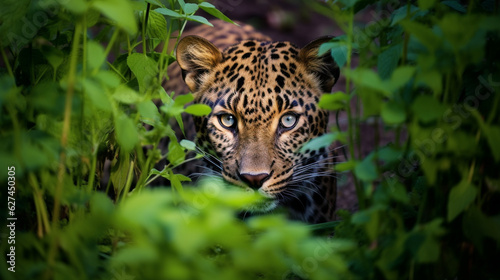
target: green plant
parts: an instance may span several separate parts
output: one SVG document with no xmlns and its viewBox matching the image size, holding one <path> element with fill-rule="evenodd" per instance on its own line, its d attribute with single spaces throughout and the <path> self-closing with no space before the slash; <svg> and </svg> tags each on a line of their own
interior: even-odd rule
<svg viewBox="0 0 500 280">
<path fill-rule="evenodd" d="M 381 1 L 327 1 L 328 8 L 313 2 L 314 8 L 335 20 L 346 34 L 323 45 L 320 52 L 330 52 L 339 64 L 346 78 L 346 91 L 323 96 L 320 106 L 333 110 L 346 110 L 349 123 L 346 137 L 349 148 L 349 161 L 336 165 L 336 171 L 353 171 L 360 211 L 351 216 L 346 215 L 336 230 L 338 237 L 356 236 L 363 246 L 352 256 L 353 269 L 360 278 L 413 279 L 436 279 L 457 278 L 492 279 L 498 277 L 498 269 L 490 261 L 499 258 L 500 233 L 499 185 L 499 162 L 500 120 L 498 113 L 500 82 L 499 56 L 495 49 L 499 48 L 498 3 L 470 1 L 467 8 L 457 1 L 420 0 L 415 2 Z M 377 19 L 363 26 L 355 25 L 354 15 L 359 12 L 367 17 L 366 7 L 370 4 Z M 372 152 L 364 157 L 359 153 L 365 138 L 372 138 L 375 143 Z M 394 141 L 382 147 L 379 141 L 381 128 L 394 134 Z M 364 134 L 360 127 L 365 122 L 374 123 L 375 135 Z M 352 53 L 357 53 L 359 60 L 357 67 L 352 69 Z"/>
<path fill-rule="evenodd" d="M 499 200 L 500 118 L 497 113 L 500 99 L 498 3 L 471 1 L 466 8 L 458 2 L 425 0 L 403 3 L 392 1 L 306 1 L 317 11 L 333 18 L 346 33 L 323 46 L 319 52 L 331 52 L 347 80 L 345 91 L 324 95 L 320 105 L 329 110 L 346 110 L 349 122 L 348 131 L 337 130 L 311 142 L 308 147 L 326 146 L 336 139 L 348 143 L 349 161 L 337 165 L 335 170 L 353 172 L 360 209 L 355 215 L 340 210 L 341 221 L 311 226 L 289 221 L 279 214 L 262 216 L 242 221 L 234 217 L 249 203 L 258 203 L 259 198 L 219 182 L 205 181 L 197 190 L 183 187 L 188 178 L 173 172 L 173 168 L 186 160 L 186 152 L 195 149 L 194 143 L 177 140 L 169 121 L 175 119 L 181 123 L 181 112 L 207 114 L 208 108 L 196 105 L 186 106 L 193 98 L 189 95 L 175 97 L 161 88 L 168 65 L 174 61 L 171 50 L 188 20 L 209 24 L 206 19 L 195 14 L 200 8 L 218 18 L 231 21 L 210 4 L 204 2 L 188 3 L 182 1 L 50 0 L 42 1 L 8 1 L 0 13 L 1 56 L 4 67 L 0 71 L 0 166 L 15 168 L 15 188 L 7 189 L 5 202 L 14 198 L 15 204 L 2 205 L 1 220 L 15 224 L 15 244 L 2 237 L 0 273 L 2 279 L 226 279 L 326 279 L 336 276 L 341 279 L 393 279 L 498 278 L 499 270 L 491 263 L 499 258 L 500 215 Z M 366 25 L 355 24 L 354 15 L 371 11 L 383 17 Z M 159 175 L 169 180 L 173 188 L 149 190 L 146 186 Z M 374 149 L 365 158 L 360 154 L 361 138 L 374 137 Z M 395 134 L 393 143 L 383 146 L 378 142 L 380 128 Z M 8 270 L 11 246 L 15 245 L 15 274 Z M 377 135 L 365 135 L 360 126 L 372 122 Z M 157 144 L 165 137 L 169 138 L 168 152 L 163 155 Z M 161 158 L 170 162 L 161 171 L 152 168 Z M 0 172 L 0 181 L 10 185 L 11 172 Z M 360 63 L 353 68 L 352 53 L 357 53 Z"/>
</svg>

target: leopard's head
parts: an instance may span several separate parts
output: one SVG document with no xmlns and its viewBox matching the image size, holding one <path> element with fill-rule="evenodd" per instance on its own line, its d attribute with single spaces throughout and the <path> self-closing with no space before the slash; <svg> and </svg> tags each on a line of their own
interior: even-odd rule
<svg viewBox="0 0 500 280">
<path fill-rule="evenodd" d="M 218 166 L 220 173 L 226 181 L 258 191 L 269 199 L 269 203 L 257 210 L 267 211 L 306 191 L 303 187 L 305 182 L 313 182 L 315 177 L 320 176 L 321 162 L 329 154 L 324 149 L 319 151 L 301 151 L 301 147 L 310 140 L 323 134 L 327 130 L 328 112 L 318 107 L 319 99 L 324 92 L 329 92 L 339 76 L 339 69 L 329 54 L 318 56 L 319 46 L 331 38 L 321 38 L 300 49 L 288 42 L 276 42 L 244 41 L 228 48 L 222 52 L 207 40 L 196 36 L 187 36 L 180 41 L 177 50 L 177 61 L 182 70 L 184 80 L 194 95 L 194 102 L 208 105 L 213 109 L 208 116 L 194 118 L 197 131 L 198 144 L 217 158 L 212 160 Z"/>
</svg>

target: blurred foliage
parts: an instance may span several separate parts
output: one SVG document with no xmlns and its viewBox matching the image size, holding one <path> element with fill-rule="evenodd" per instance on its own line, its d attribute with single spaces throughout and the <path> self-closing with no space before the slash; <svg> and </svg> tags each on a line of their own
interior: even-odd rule
<svg viewBox="0 0 500 280">
<path fill-rule="evenodd" d="M 349 124 L 344 136 L 349 147 L 349 160 L 336 166 L 337 171 L 352 171 L 360 208 L 356 214 L 342 213 L 343 220 L 335 229 L 335 237 L 355 239 L 360 245 L 350 257 L 351 271 L 361 279 L 381 278 L 388 279 L 498 279 L 500 271 L 495 262 L 500 256 L 500 152 L 498 145 L 500 138 L 500 117 L 497 112 L 500 104 L 500 57 L 497 51 L 500 47 L 500 21 L 498 1 L 469 1 L 465 7 L 460 1 L 419 0 L 401 3 L 397 1 L 340 1 L 326 1 L 326 6 L 317 2 L 305 3 L 337 22 L 345 34 L 323 45 L 319 52 L 331 52 L 346 78 L 346 91 L 324 95 L 319 105 L 325 109 L 347 111 Z M 359 151 L 366 138 L 373 139 L 375 145 L 368 155 L 361 155 Z M 394 136 L 392 143 L 381 145 L 381 133 Z M 358 67 L 352 67 L 352 53 L 359 57 Z M 374 126 L 374 135 L 362 131 L 368 125 Z"/>
<path fill-rule="evenodd" d="M 494 261 L 500 259 L 500 213 L 499 202 L 500 118 L 497 113 L 500 97 L 498 2 L 489 0 L 468 2 L 425 0 L 413 2 L 359 0 L 309 1 L 304 3 L 335 21 L 346 33 L 321 46 L 320 53 L 331 52 L 347 81 L 345 90 L 322 96 L 321 106 L 330 110 L 346 110 L 349 122 L 348 131 L 335 131 L 309 143 L 307 147 L 323 147 L 336 140 L 349 144 L 349 161 L 336 165 L 337 172 L 350 171 L 354 177 L 360 209 L 355 215 L 339 210 L 341 221 L 311 226 L 287 220 L 279 214 L 259 216 L 244 220 L 235 218 L 248 205 L 261 199 L 218 181 L 205 181 L 195 190 L 182 185 L 190 180 L 172 169 L 186 161 L 186 153 L 196 149 L 193 142 L 178 141 L 170 124 L 173 119 L 182 124 L 181 113 L 206 114 L 210 108 L 189 104 L 192 95 L 175 96 L 161 88 L 168 65 L 175 60 L 171 48 L 189 20 L 211 25 L 198 10 L 227 21 L 231 20 L 207 2 L 187 3 L 181 0 L 8 1 L 0 13 L 0 47 L 4 67 L 0 72 L 0 166 L 16 166 L 16 273 L 10 273 L 5 257 L 10 245 L 2 237 L 0 273 L 2 279 L 422 279 L 497 279 L 500 272 Z M 361 138 L 372 137 L 376 144 L 367 156 L 360 155 Z M 172 189 L 150 189 L 147 185 L 160 176 L 170 181 Z M 395 135 L 391 144 L 380 146 L 380 129 Z M 373 123 L 376 135 L 366 135 L 361 127 Z M 371 14 L 375 19 L 367 23 L 357 22 L 356 17 Z M 163 138 L 169 138 L 168 151 L 162 151 L 158 145 Z M 168 162 L 162 170 L 152 168 L 163 158 Z M 352 54 L 359 56 L 358 67 L 352 68 Z M 0 182 L 7 182 L 7 171 L 0 173 Z M 7 212 L 1 211 L 1 221 L 7 221 Z"/>
</svg>

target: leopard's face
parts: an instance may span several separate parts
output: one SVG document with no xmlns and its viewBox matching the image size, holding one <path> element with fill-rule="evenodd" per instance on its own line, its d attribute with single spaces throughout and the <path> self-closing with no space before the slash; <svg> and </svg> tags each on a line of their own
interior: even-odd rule
<svg viewBox="0 0 500 280">
<path fill-rule="evenodd" d="M 209 151 L 218 158 L 216 165 L 224 179 L 232 183 L 257 190 L 270 200 L 258 210 L 266 211 L 287 200 L 301 194 L 303 183 L 308 181 L 312 182 L 327 154 L 324 150 L 318 151 L 301 151 L 302 146 L 312 139 L 325 133 L 328 120 L 328 113 L 317 106 L 322 92 L 330 90 L 338 76 L 338 69 L 329 56 L 317 57 L 317 49 L 324 39 L 312 43 L 301 50 L 287 42 L 275 42 L 243 41 L 227 49 L 222 53 L 207 41 L 198 37 L 187 37 L 180 42 L 177 52 L 178 62 L 184 72 L 185 81 L 194 93 L 196 103 L 206 104 L 212 108 L 210 115 L 195 118 L 198 140 L 203 149 Z"/>
</svg>

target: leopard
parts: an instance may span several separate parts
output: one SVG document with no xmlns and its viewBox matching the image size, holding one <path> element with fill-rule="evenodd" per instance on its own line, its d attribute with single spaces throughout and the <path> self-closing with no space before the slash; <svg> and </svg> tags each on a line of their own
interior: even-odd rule
<svg viewBox="0 0 500 280">
<path fill-rule="evenodd" d="M 326 133 L 328 128 L 329 112 L 317 105 L 323 93 L 330 92 L 339 78 L 340 69 L 329 53 L 318 55 L 321 44 L 331 41 L 331 36 L 321 37 L 301 48 L 288 41 L 274 41 L 244 23 L 233 24 L 218 20 L 211 22 L 215 27 L 202 26 L 193 28 L 179 40 L 175 53 L 176 61 L 173 72 L 179 71 L 187 89 L 175 84 L 170 87 L 179 92 L 191 92 L 194 98 L 193 103 L 208 105 L 212 111 L 206 116 L 192 116 L 196 144 L 205 154 L 205 164 L 211 173 L 230 183 L 251 192 L 259 192 L 266 201 L 251 211 L 258 212 L 271 212 L 278 208 L 286 209 L 291 219 L 313 224 L 332 221 L 335 216 L 337 189 L 333 166 L 335 162 L 335 150 L 329 147 L 303 149 L 306 143 Z M 173 84 L 173 77 L 169 82 Z"/>
</svg>

